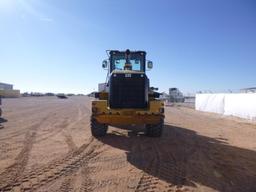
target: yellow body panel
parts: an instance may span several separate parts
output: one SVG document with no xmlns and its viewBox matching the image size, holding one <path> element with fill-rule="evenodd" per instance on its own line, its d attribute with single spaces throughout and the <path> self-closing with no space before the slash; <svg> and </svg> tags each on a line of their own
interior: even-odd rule
<svg viewBox="0 0 256 192">
<path fill-rule="evenodd" d="M 106 92 L 100 92 L 99 95 L 99 99 L 102 100 L 107 100 L 108 98 L 108 93 Z"/>
<path fill-rule="evenodd" d="M 98 100 L 96 101 L 92 101 L 92 117 L 96 119 L 99 123 L 108 124 L 120 124 L 124 125 L 129 124 L 156 124 L 162 121 L 164 117 L 164 104 L 163 102 L 158 100 L 150 101 L 149 104 L 149 108 L 143 109 L 109 109 L 107 100 Z"/>
</svg>

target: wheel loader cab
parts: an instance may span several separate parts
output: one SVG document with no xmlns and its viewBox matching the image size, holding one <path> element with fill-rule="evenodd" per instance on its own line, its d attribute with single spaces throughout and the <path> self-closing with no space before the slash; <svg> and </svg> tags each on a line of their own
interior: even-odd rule
<svg viewBox="0 0 256 192">
<path fill-rule="evenodd" d="M 157 99 L 158 93 L 154 92 L 154 89 L 150 88 L 150 82 L 145 72 L 146 70 L 146 51 L 129 51 L 131 50 L 121 51 L 111 50 L 109 53 L 109 59 L 103 62 L 103 67 L 106 68 L 108 63 L 108 79 L 107 83 L 108 87 L 107 91 L 102 91 L 97 94 L 99 99 L 99 100 L 92 101 L 92 106 L 91 127 L 92 135 L 96 137 L 105 135 L 107 131 L 108 125 L 124 125 L 137 124 L 146 125 L 146 133 L 150 136 L 160 136 L 162 131 L 164 116 L 164 106 L 163 102 Z M 148 68 L 152 68 L 152 62 L 148 61 Z"/>
<path fill-rule="evenodd" d="M 126 52 L 114 51 L 110 51 L 110 59 L 109 57 L 110 63 L 110 73 L 114 71 L 123 71 L 128 70 L 136 72 L 141 72 L 145 73 L 145 60 L 146 52 L 142 51 L 139 51 L 131 52 L 128 50 L 124 51 Z M 127 72 L 128 74 L 128 71 Z"/>
</svg>

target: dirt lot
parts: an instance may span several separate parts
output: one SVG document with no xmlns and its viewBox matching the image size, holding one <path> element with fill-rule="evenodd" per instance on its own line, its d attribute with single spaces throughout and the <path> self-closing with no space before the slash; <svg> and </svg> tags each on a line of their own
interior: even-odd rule
<svg viewBox="0 0 256 192">
<path fill-rule="evenodd" d="M 170 191 L 240 191 L 256 192 L 256 124 L 232 118 L 225 118 L 219 115 L 197 112 L 190 108 L 180 106 L 166 107 L 166 115 L 164 131 L 162 138 L 149 138 L 143 135 L 143 129 L 139 127 L 131 127 L 127 130 L 110 127 L 107 136 L 98 140 L 91 137 L 90 130 L 90 97 L 71 97 L 65 100 L 58 99 L 54 97 L 45 97 L 43 98 L 30 98 L 8 99 L 3 100 L 3 112 L 2 127 L 0 131 L 0 191 L 21 191 L 25 190 L 32 191 Z"/>
</svg>

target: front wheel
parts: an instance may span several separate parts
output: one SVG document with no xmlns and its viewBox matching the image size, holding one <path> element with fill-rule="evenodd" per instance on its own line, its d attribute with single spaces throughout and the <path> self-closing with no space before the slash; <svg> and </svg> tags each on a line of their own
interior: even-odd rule
<svg viewBox="0 0 256 192">
<path fill-rule="evenodd" d="M 160 137 L 162 134 L 162 132 L 164 124 L 163 119 L 160 123 L 156 124 L 147 124 L 146 127 L 146 135 L 150 137 Z"/>
<path fill-rule="evenodd" d="M 91 118 L 91 132 L 94 137 L 101 137 L 106 135 L 108 127 L 106 124 L 102 124 L 98 122 L 97 121 L 95 118 Z"/>
</svg>

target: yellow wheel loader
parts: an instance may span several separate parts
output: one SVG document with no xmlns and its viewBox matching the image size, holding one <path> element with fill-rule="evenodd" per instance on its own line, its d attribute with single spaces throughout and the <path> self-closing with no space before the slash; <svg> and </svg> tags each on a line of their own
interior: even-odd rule
<svg viewBox="0 0 256 192">
<path fill-rule="evenodd" d="M 158 99 L 160 94 L 156 92 L 157 88 L 151 87 L 149 85 L 149 80 L 145 72 L 146 68 L 150 70 L 153 66 L 152 61 L 147 61 L 147 67 L 146 64 L 146 51 L 132 51 L 128 50 L 124 51 L 110 50 L 112 51 L 107 51 L 109 58 L 102 63 L 102 67 L 108 70 L 107 81 L 99 92 L 95 93 L 95 97 L 97 100 L 92 101 L 91 130 L 92 135 L 95 137 L 105 136 L 109 125 L 119 125 L 123 126 L 128 125 L 145 125 L 146 133 L 148 136 L 155 137 L 161 136 L 164 123 L 164 102 Z"/>
</svg>

